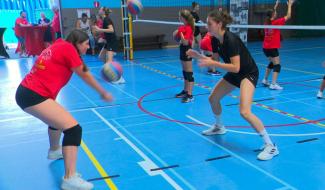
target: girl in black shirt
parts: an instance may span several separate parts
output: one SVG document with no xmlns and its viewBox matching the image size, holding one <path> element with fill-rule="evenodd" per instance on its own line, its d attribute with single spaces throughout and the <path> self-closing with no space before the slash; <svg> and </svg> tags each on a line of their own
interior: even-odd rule
<svg viewBox="0 0 325 190">
<path fill-rule="evenodd" d="M 224 60 L 225 64 L 220 63 L 202 55 L 195 51 L 190 50 L 186 53 L 191 57 L 198 58 L 200 62 L 200 66 L 206 67 L 211 66 L 216 66 L 229 72 L 218 82 L 209 96 L 209 100 L 212 110 L 215 114 L 216 122 L 213 127 L 203 132 L 204 135 L 224 134 L 227 131 L 221 121 L 222 108 L 220 102 L 223 97 L 233 91 L 236 87 L 240 88 L 240 114 L 256 131 L 263 138 L 264 142 L 263 151 L 256 156 L 261 160 L 269 160 L 280 153 L 277 148 L 272 142 L 261 120 L 251 112 L 251 108 L 253 97 L 259 74 L 256 64 L 245 45 L 238 36 L 226 30 L 226 25 L 232 22 L 232 19 L 226 12 L 214 11 L 209 13 L 207 21 L 208 30 L 213 37 L 212 42 L 213 53 L 218 53 L 220 57 Z"/>
</svg>

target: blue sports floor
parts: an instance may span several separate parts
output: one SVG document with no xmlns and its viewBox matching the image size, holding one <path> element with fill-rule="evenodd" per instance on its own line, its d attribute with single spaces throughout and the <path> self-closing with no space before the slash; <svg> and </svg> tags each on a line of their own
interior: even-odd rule
<svg viewBox="0 0 325 190">
<path fill-rule="evenodd" d="M 255 92 L 253 110 L 263 121 L 280 151 L 280 155 L 269 161 L 259 161 L 255 158 L 263 142 L 240 116 L 238 109 L 238 89 L 223 99 L 223 119 L 229 130 L 227 134 L 221 136 L 205 137 L 200 134 L 202 130 L 207 129 L 206 124 L 212 124 L 214 120 L 208 101 L 208 94 L 220 77 L 210 76 L 194 62 L 196 84 L 194 89 L 195 101 L 184 105 L 173 96 L 182 89 L 181 67 L 178 58 L 178 49 L 159 50 L 135 52 L 134 62 L 123 61 L 120 54 L 117 59 L 123 66 L 126 85 L 112 85 L 100 79 L 100 71 L 102 64 L 96 57 L 88 56 L 84 57 L 92 72 L 104 87 L 114 95 L 115 101 L 109 104 L 101 101 L 97 93 L 75 76 L 61 92 L 57 100 L 79 121 L 84 130 L 82 146 L 80 147 L 77 168 L 84 178 L 93 182 L 96 190 L 116 189 L 125 190 L 158 190 L 181 189 L 214 190 L 285 190 L 293 189 L 310 190 L 325 190 L 325 99 L 316 99 L 316 94 L 325 71 L 321 64 L 325 59 L 325 38 L 319 39 L 286 40 L 280 52 L 282 67 L 279 81 L 285 89 L 281 91 L 271 91 L 259 84 Z M 14 100 L 15 89 L 33 64 L 33 58 L 0 60 L 0 190 L 58 190 L 64 172 L 63 160 L 51 161 L 46 159 L 48 148 L 47 126 L 19 109 Z M 268 62 L 261 51 L 261 42 L 247 44 L 259 67 L 261 80 Z"/>
</svg>

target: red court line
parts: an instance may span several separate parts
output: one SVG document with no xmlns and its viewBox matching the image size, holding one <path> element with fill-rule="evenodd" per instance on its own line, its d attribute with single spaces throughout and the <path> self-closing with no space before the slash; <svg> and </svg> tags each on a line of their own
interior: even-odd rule
<svg viewBox="0 0 325 190">
<path fill-rule="evenodd" d="M 156 93 L 161 91 L 179 86 L 180 85 L 173 85 L 175 86 L 171 86 L 157 89 L 153 91 L 149 92 L 145 94 L 138 100 L 137 104 L 140 110 L 149 115 L 157 118 L 160 119 L 172 122 L 185 124 L 197 126 L 205 126 L 202 124 L 194 122 L 190 122 L 178 120 L 170 119 L 156 114 L 144 108 L 142 104 L 144 99 L 149 96 Z M 325 120 L 325 118 L 320 118 L 322 119 L 315 120 L 311 120 L 303 122 L 292 123 L 286 124 L 279 124 L 269 125 L 265 125 L 265 127 L 270 128 L 281 127 L 285 127 L 301 125 L 305 124 L 316 123 Z M 225 127 L 232 128 L 251 128 L 251 126 L 227 126 Z M 296 116 L 292 116 L 299 119 L 302 117 Z M 268 107 L 273 110 L 276 108 L 274 108 Z M 281 112 L 286 114 L 288 114 L 285 112 Z"/>
</svg>

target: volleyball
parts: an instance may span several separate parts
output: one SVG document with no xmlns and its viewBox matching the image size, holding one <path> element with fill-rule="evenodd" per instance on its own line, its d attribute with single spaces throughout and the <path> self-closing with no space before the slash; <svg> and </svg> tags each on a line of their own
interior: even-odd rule
<svg viewBox="0 0 325 190">
<path fill-rule="evenodd" d="M 109 82 L 113 82 L 118 81 L 121 77 L 123 73 L 123 71 L 122 67 L 119 63 L 115 62 L 111 62 L 111 63 L 104 64 L 103 68 L 102 69 L 102 74 L 105 80 Z"/>
<path fill-rule="evenodd" d="M 127 2 L 127 6 L 129 11 L 132 15 L 136 15 L 140 14 L 143 10 L 143 7 L 141 1 L 137 0 L 128 0 Z"/>
</svg>

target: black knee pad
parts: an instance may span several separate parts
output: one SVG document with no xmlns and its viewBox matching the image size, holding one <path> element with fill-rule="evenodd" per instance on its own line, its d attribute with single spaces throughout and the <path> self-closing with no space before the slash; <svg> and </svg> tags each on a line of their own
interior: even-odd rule
<svg viewBox="0 0 325 190">
<path fill-rule="evenodd" d="M 193 72 L 186 72 L 187 80 L 190 82 L 194 82 Z"/>
<path fill-rule="evenodd" d="M 73 127 L 63 131 L 64 135 L 62 145 L 65 146 L 80 146 L 81 142 L 82 133 L 82 129 L 79 124 Z"/>
<path fill-rule="evenodd" d="M 55 128 L 51 126 L 49 126 L 47 127 L 51 130 L 57 131 L 58 129 Z"/>
<path fill-rule="evenodd" d="M 324 74 L 323 80 L 325 80 L 325 76 Z"/>
<path fill-rule="evenodd" d="M 183 71 L 183 76 L 184 80 L 188 80 L 187 77 L 186 73 L 187 72 Z"/>
<path fill-rule="evenodd" d="M 281 65 L 280 64 L 276 64 L 275 66 L 274 64 L 273 71 L 276 72 L 280 73 L 281 69 Z"/>
<path fill-rule="evenodd" d="M 267 67 L 267 68 L 272 70 L 274 67 L 274 65 L 271 61 L 268 66 Z"/>
</svg>

